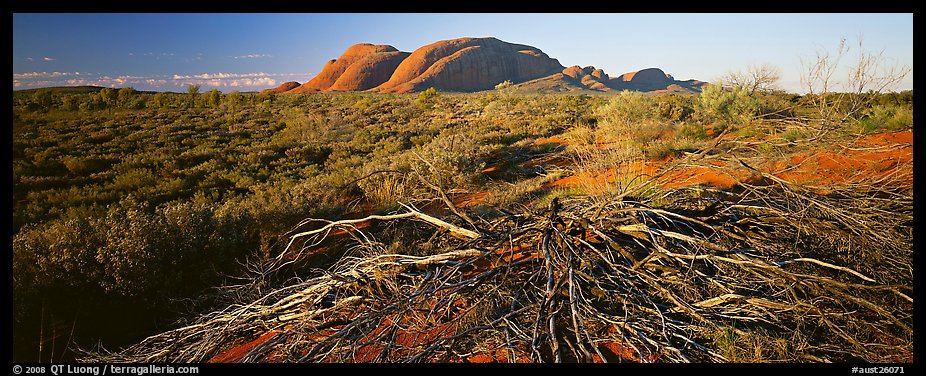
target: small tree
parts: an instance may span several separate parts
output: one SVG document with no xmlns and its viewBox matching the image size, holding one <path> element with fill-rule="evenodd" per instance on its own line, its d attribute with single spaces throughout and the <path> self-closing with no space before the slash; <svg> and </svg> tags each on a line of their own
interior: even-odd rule
<svg viewBox="0 0 926 376">
<path fill-rule="evenodd" d="M 34 92 L 32 97 L 32 101 L 42 109 L 46 110 L 50 109 L 53 103 L 54 99 L 52 94 L 50 90 L 46 89 L 39 89 Z"/>
<path fill-rule="evenodd" d="M 190 84 L 189 84 L 187 88 L 188 98 L 188 107 L 192 107 L 196 104 L 195 103 L 196 98 L 199 93 L 200 89 L 200 85 Z"/>
<path fill-rule="evenodd" d="M 276 94 L 278 94 L 274 91 L 268 91 L 268 92 L 260 94 L 260 100 L 261 102 L 268 101 L 272 104 L 276 99 Z"/>
<path fill-rule="evenodd" d="M 758 93 L 768 93 L 777 89 L 777 83 L 780 79 L 780 68 L 769 64 L 763 64 L 758 66 L 750 65 L 744 71 L 728 72 L 720 80 L 731 87 L 739 86 L 745 89 L 751 95 Z"/>
<path fill-rule="evenodd" d="M 206 100 L 209 105 L 209 106 L 214 108 L 218 106 L 221 102 L 221 93 L 216 89 L 212 89 L 206 93 Z"/>
<path fill-rule="evenodd" d="M 135 94 L 135 89 L 132 87 L 126 87 L 118 90 L 117 99 L 120 106 L 127 108 L 129 107 Z"/>
<path fill-rule="evenodd" d="M 157 92 L 152 98 L 152 102 L 154 103 L 156 107 L 160 108 L 164 108 L 168 106 L 169 102 L 169 98 L 167 93 L 161 92 Z"/>
<path fill-rule="evenodd" d="M 103 88 L 100 92 L 100 97 L 105 105 L 109 110 L 110 113 L 112 113 L 114 107 L 116 107 L 118 103 L 118 93 L 115 89 L 109 88 Z"/>
<path fill-rule="evenodd" d="M 225 99 L 230 111 L 233 113 L 242 102 L 243 100 L 241 93 L 237 91 L 233 91 L 225 96 Z"/>
<path fill-rule="evenodd" d="M 77 95 L 63 95 L 61 98 L 62 104 L 60 109 L 67 111 L 75 111 L 79 109 L 80 101 Z"/>
</svg>

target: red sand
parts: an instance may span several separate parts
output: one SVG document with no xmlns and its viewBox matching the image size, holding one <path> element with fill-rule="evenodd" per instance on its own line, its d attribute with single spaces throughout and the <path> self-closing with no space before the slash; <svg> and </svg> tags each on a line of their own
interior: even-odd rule
<svg viewBox="0 0 926 376">
<path fill-rule="evenodd" d="M 260 345 L 269 340 L 281 332 L 277 330 L 273 330 L 265 333 L 256 339 L 235 347 L 220 354 L 208 360 L 208 363 L 232 363 L 240 361 L 242 358 L 255 348 Z"/>
<path fill-rule="evenodd" d="M 837 146 L 792 155 L 783 160 L 773 160 L 753 167 L 792 183 L 812 185 L 839 184 L 848 184 L 889 178 L 895 184 L 912 184 L 912 131 L 907 131 L 871 135 L 860 138 L 845 148 Z M 726 166 L 720 161 L 710 163 L 719 168 L 695 167 L 678 168 L 667 172 L 657 180 L 664 188 L 680 188 L 700 185 L 723 189 L 733 188 L 740 181 L 749 181 L 755 174 L 746 168 Z M 622 175 L 612 168 L 601 172 L 583 172 L 545 184 L 544 188 L 582 187 L 592 194 L 604 191 L 620 181 Z M 652 176 L 665 161 L 645 161 L 634 163 L 623 169 L 625 174 Z"/>
</svg>

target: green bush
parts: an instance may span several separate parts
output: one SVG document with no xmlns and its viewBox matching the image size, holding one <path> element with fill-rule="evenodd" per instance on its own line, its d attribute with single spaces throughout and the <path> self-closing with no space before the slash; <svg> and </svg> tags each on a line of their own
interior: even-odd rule
<svg viewBox="0 0 926 376">
<path fill-rule="evenodd" d="M 894 105 L 895 104 L 881 105 L 880 104 L 872 107 L 860 121 L 857 127 L 864 133 L 872 132 L 879 129 L 885 129 L 891 131 L 898 131 L 912 128 L 913 124 L 913 113 L 912 106 Z"/>
<path fill-rule="evenodd" d="M 422 109 L 431 109 L 440 95 L 435 88 L 429 86 L 429 88 L 419 93 L 416 101 Z"/>
<path fill-rule="evenodd" d="M 657 102 L 658 113 L 661 118 L 669 121 L 680 122 L 689 119 L 694 112 L 694 107 L 696 106 L 695 97 L 688 95 L 685 96 L 677 94 L 658 95 L 653 99 Z"/>
<path fill-rule="evenodd" d="M 797 128 L 791 128 L 780 134 L 780 137 L 790 142 L 794 142 L 800 139 L 806 138 L 807 136 L 805 131 Z"/>
<path fill-rule="evenodd" d="M 682 137 L 688 138 L 694 140 L 704 140 L 708 138 L 706 129 L 703 125 L 694 123 L 685 123 L 678 127 L 678 134 Z"/>
<path fill-rule="evenodd" d="M 595 114 L 599 122 L 600 126 L 607 128 L 617 128 L 645 121 L 654 119 L 658 109 L 657 104 L 652 98 L 641 92 L 624 90 L 612 98 L 604 105 L 595 109 Z"/>
<path fill-rule="evenodd" d="M 704 88 L 699 96 L 698 109 L 699 115 L 711 121 L 720 122 L 724 122 L 728 124 L 748 124 L 754 120 L 758 113 L 759 107 L 759 101 L 746 90 L 741 87 L 736 87 L 731 90 L 726 89 L 719 85 L 709 85 Z"/>
</svg>

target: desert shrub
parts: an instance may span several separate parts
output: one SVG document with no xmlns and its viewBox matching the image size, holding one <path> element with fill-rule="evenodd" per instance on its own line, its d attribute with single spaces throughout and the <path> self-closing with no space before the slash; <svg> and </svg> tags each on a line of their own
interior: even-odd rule
<svg viewBox="0 0 926 376">
<path fill-rule="evenodd" d="M 912 128 L 914 121 L 914 114 L 912 109 L 897 109 L 891 117 L 887 119 L 885 123 L 885 127 L 889 130 L 893 131 L 897 131 Z"/>
<path fill-rule="evenodd" d="M 418 94 L 416 101 L 422 109 L 431 109 L 440 95 L 435 88 L 430 87 Z"/>
<path fill-rule="evenodd" d="M 75 111 L 79 109 L 80 103 L 80 98 L 76 95 L 63 95 L 59 98 L 61 99 L 61 104 L 60 109 L 66 111 Z"/>
<path fill-rule="evenodd" d="M 775 147 L 772 144 L 765 142 L 758 145 L 757 149 L 760 153 L 764 154 L 768 154 L 774 151 Z"/>
<path fill-rule="evenodd" d="M 795 102 L 799 99 L 799 95 L 778 91 L 763 93 L 757 93 L 755 94 L 759 102 L 757 116 L 772 119 L 780 119 L 789 118 L 795 116 Z"/>
<path fill-rule="evenodd" d="M 747 138 L 752 137 L 756 137 L 765 133 L 758 127 L 753 125 L 748 125 L 738 128 L 736 131 L 737 136 Z"/>
<path fill-rule="evenodd" d="M 801 129 L 795 128 L 791 128 L 778 135 L 782 138 L 790 142 L 794 142 L 800 139 L 806 138 L 807 136 L 806 131 Z"/>
<path fill-rule="evenodd" d="M 614 128 L 624 126 L 629 126 L 644 121 L 654 119 L 658 109 L 656 102 L 651 98 L 641 92 L 625 90 L 613 97 L 604 105 L 595 109 L 595 115 L 604 128 Z"/>
<path fill-rule="evenodd" d="M 324 163 L 327 158 L 331 154 L 332 150 L 329 146 L 323 146 L 312 144 L 308 144 L 290 148 L 285 151 L 286 156 L 297 160 L 297 162 L 303 162 L 311 164 L 319 164 Z"/>
<path fill-rule="evenodd" d="M 746 90 L 741 87 L 735 87 L 731 90 L 727 90 L 719 85 L 709 85 L 704 88 L 699 96 L 699 100 L 697 110 L 701 116 L 711 121 L 725 122 L 729 124 L 747 124 L 754 120 L 759 110 L 759 101 Z"/>
<path fill-rule="evenodd" d="M 136 189 L 152 184 L 155 180 L 150 170 L 142 168 L 138 168 L 127 171 L 115 177 L 112 182 L 112 189 L 120 191 L 129 192 L 133 191 Z"/>
<path fill-rule="evenodd" d="M 418 160 L 416 156 L 410 155 L 403 157 L 410 159 L 414 169 L 422 174 L 432 182 L 437 183 L 437 173 L 444 180 L 444 184 L 448 187 L 463 187 L 470 186 L 478 180 L 480 172 L 484 167 L 483 157 L 488 153 L 489 148 L 482 145 L 479 139 L 470 135 L 460 133 L 453 129 L 446 129 L 432 139 L 432 141 L 415 152 L 434 166 L 434 171 L 422 161 Z"/>
<path fill-rule="evenodd" d="M 409 138 L 409 140 L 414 146 L 420 147 L 429 143 L 433 140 L 433 136 L 429 134 L 417 134 L 419 135 L 414 135 Z"/>
<path fill-rule="evenodd" d="M 140 305 L 164 304 L 168 299 L 192 297 L 216 283 L 225 274 L 233 274 L 238 267 L 237 260 L 255 245 L 242 226 L 250 217 L 242 215 L 218 217 L 212 207 L 187 203 L 172 205 L 154 211 L 130 195 L 101 214 L 91 211 L 70 211 L 66 217 L 41 226 L 28 226 L 16 235 L 13 242 L 13 262 L 16 267 L 14 287 L 18 292 L 27 295 L 31 292 L 48 291 L 64 287 L 82 290 L 88 298 L 107 296 L 138 297 Z"/>
<path fill-rule="evenodd" d="M 596 134 L 595 130 L 590 127 L 586 126 L 577 126 L 569 129 L 563 136 L 566 139 L 577 144 L 584 145 L 590 145 L 595 143 L 596 139 Z"/>
<path fill-rule="evenodd" d="M 703 140 L 708 138 L 707 132 L 704 126 L 700 124 L 694 123 L 684 123 L 678 127 L 678 136 L 687 138 L 695 140 Z"/>
<path fill-rule="evenodd" d="M 133 103 L 136 96 L 136 92 L 134 88 L 130 87 L 124 87 L 117 90 L 117 104 L 122 107 L 127 108 L 132 108 L 131 105 Z"/>
<path fill-rule="evenodd" d="M 365 178 L 356 183 L 362 192 L 364 197 L 367 201 L 380 208 L 395 206 L 397 202 L 406 200 L 414 192 L 413 187 L 419 183 L 415 180 L 409 181 L 408 170 L 401 172 L 397 170 L 386 168 L 377 164 L 369 164 L 364 169 L 364 174 Z"/>
<path fill-rule="evenodd" d="M 669 157 L 674 157 L 680 153 L 674 149 L 674 144 L 670 141 L 659 141 L 661 142 L 656 142 L 648 146 L 644 151 L 647 159 L 654 160 L 662 160 Z"/>
<path fill-rule="evenodd" d="M 873 119 L 869 117 L 865 117 L 857 120 L 854 125 L 850 128 L 853 133 L 869 134 L 877 131 L 880 129 L 880 125 Z"/>
<path fill-rule="evenodd" d="M 631 140 L 643 146 L 663 137 L 663 135 L 670 132 L 673 127 L 669 122 L 660 119 L 656 102 L 650 97 L 640 92 L 624 91 L 611 98 L 602 106 L 595 108 L 594 114 L 597 119 L 597 137 L 606 140 Z"/>
<path fill-rule="evenodd" d="M 665 95 L 659 95 L 654 98 L 657 104 L 657 113 L 661 118 L 669 121 L 678 122 L 687 120 L 693 114 L 696 103 L 693 96 L 685 96 L 677 94 L 669 94 Z"/>
<path fill-rule="evenodd" d="M 68 171 L 77 176 L 84 176 L 102 171 L 109 167 L 109 162 L 101 158 L 95 157 L 86 157 L 66 156 L 61 158 L 61 161 L 68 170 Z"/>
<path fill-rule="evenodd" d="M 695 135 L 690 135 L 691 131 L 679 131 L 673 139 L 660 139 L 646 146 L 643 151 L 647 159 L 652 160 L 663 160 L 670 157 L 680 157 L 686 152 L 695 152 L 706 146 L 709 141 L 705 141 L 706 138 L 702 138 L 698 137 L 699 132 L 694 131 Z M 699 129 L 703 130 L 703 126 Z"/>
<path fill-rule="evenodd" d="M 32 98 L 32 102 L 40 109 L 45 110 L 50 109 L 53 105 L 55 101 L 54 95 L 52 93 L 49 89 L 39 89 L 34 92 Z"/>
<path fill-rule="evenodd" d="M 641 188 L 641 184 L 646 180 L 647 172 L 644 171 L 644 166 L 641 162 L 646 159 L 646 147 L 637 145 L 630 141 L 626 140 L 613 143 L 604 148 L 599 148 L 595 145 L 572 145 L 567 149 L 573 154 L 575 161 L 575 175 L 584 176 L 578 180 L 577 186 L 586 195 L 608 199 L 616 195 L 621 195 Z"/>
<path fill-rule="evenodd" d="M 508 80 L 506 80 L 494 86 L 495 90 L 502 90 L 507 89 L 513 85 L 512 81 Z"/>
<path fill-rule="evenodd" d="M 893 91 L 879 94 L 874 101 L 877 105 L 888 106 L 892 105 L 904 107 L 910 107 L 913 103 L 913 90 L 905 90 L 899 92 Z"/>
<path fill-rule="evenodd" d="M 874 106 L 866 112 L 866 116 L 859 120 L 859 124 L 860 130 L 864 133 L 871 132 L 880 129 L 884 129 L 892 131 L 897 131 L 907 129 L 913 127 L 913 112 L 912 107 L 897 105 L 879 105 Z"/>
<path fill-rule="evenodd" d="M 97 103 L 94 96 L 80 102 L 78 106 L 78 110 L 82 112 L 88 112 L 100 109 L 102 105 Z"/>
</svg>

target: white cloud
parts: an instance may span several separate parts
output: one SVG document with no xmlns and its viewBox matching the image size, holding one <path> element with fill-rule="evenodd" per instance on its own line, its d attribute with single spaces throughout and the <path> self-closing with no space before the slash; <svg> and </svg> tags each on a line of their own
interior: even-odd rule
<svg viewBox="0 0 926 376">
<path fill-rule="evenodd" d="M 266 73 L 262 72 L 244 73 L 227 73 L 223 72 L 186 75 L 177 74 L 144 76 L 128 75 L 112 76 L 82 72 L 27 72 L 13 74 L 13 85 L 15 89 L 57 86 L 71 86 L 134 87 L 144 90 L 179 90 L 189 85 L 201 85 L 204 89 L 209 88 L 244 90 L 254 90 L 267 88 L 275 86 L 280 82 L 305 80 L 309 75 L 302 73 Z"/>
<path fill-rule="evenodd" d="M 80 75 L 80 72 L 59 72 L 36 72 L 18 73 L 14 73 L 13 76 L 14 79 L 31 79 L 50 78 L 71 76 Z"/>
<path fill-rule="evenodd" d="M 56 59 L 49 57 L 43 57 L 43 61 L 53 61 Z"/>
<path fill-rule="evenodd" d="M 219 73 L 206 73 L 195 75 L 173 75 L 173 79 L 177 80 L 186 79 L 200 79 L 204 80 L 215 79 L 228 79 L 249 78 L 269 76 L 273 75 L 261 72 L 255 73 L 245 73 L 241 74 L 227 73 Z"/>
<path fill-rule="evenodd" d="M 237 59 L 245 59 L 264 58 L 271 58 L 274 56 L 267 54 L 248 54 L 246 55 L 235 56 L 232 58 Z"/>
</svg>

